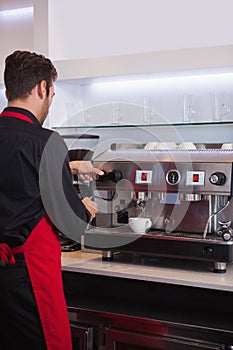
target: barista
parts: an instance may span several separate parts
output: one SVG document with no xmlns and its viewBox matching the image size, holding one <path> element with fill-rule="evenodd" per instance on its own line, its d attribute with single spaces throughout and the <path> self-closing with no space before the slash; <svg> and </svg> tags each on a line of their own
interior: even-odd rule
<svg viewBox="0 0 233 350">
<path fill-rule="evenodd" d="M 66 145 L 58 133 L 42 127 L 43 123 L 47 116 L 54 96 L 54 82 L 57 78 L 57 72 L 51 61 L 42 55 L 25 51 L 15 51 L 6 58 L 5 64 L 4 79 L 8 104 L 0 116 L 0 162 L 1 166 L 0 187 L 0 292 L 1 328 L 0 350 L 10 350 L 18 348 L 38 350 L 71 350 L 72 346 L 68 315 L 63 290 L 61 270 L 61 248 L 59 239 L 58 230 L 73 239 L 78 240 L 85 230 L 88 223 L 94 218 L 97 211 L 96 204 L 89 198 L 80 198 L 73 186 L 71 170 L 90 177 L 86 172 L 101 174 L 99 170 L 92 167 L 90 163 L 85 165 L 81 162 L 73 162 L 69 165 Z"/>
</svg>

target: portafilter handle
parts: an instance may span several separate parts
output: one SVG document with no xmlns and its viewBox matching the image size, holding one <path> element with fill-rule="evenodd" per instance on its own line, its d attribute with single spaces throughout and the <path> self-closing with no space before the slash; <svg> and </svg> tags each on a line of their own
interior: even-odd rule
<svg viewBox="0 0 233 350">
<path fill-rule="evenodd" d="M 120 181 L 122 179 L 122 175 L 121 171 L 117 170 L 113 170 L 109 172 L 104 171 L 104 174 L 100 176 L 97 175 L 95 179 L 99 181 L 99 182 L 103 182 L 111 180 L 111 181 L 116 182 Z"/>
</svg>

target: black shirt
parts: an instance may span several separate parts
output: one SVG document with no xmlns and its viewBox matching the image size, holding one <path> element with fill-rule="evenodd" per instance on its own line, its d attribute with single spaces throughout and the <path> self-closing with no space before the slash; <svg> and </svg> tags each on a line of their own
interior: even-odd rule
<svg viewBox="0 0 233 350">
<path fill-rule="evenodd" d="M 34 115 L 25 109 L 9 107 L 4 109 L 2 116 L 0 114 L 0 242 L 5 242 L 12 246 L 16 246 L 23 243 L 43 216 L 47 213 L 57 229 L 70 238 L 79 241 L 81 235 L 85 230 L 87 224 L 90 218 L 90 213 L 81 202 L 80 198 L 73 185 L 71 172 L 70 172 L 67 148 L 61 136 L 57 133 L 42 127 Z"/>
</svg>

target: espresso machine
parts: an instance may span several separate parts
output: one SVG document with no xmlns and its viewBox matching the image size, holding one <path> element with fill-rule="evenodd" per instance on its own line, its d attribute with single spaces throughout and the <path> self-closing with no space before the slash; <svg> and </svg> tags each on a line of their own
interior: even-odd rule
<svg viewBox="0 0 233 350">
<path fill-rule="evenodd" d="M 103 260 L 110 260 L 114 258 L 114 254 L 121 252 L 133 253 L 158 257 L 179 258 L 197 261 L 208 261 L 212 263 L 214 272 L 225 273 L 228 263 L 232 262 L 233 248 L 233 202 L 232 198 L 233 192 L 232 184 L 233 178 L 233 149 L 178 149 L 148 150 L 144 148 L 130 149 L 119 148 L 115 146 L 93 159 L 93 165 L 104 171 L 104 175 L 93 181 L 92 186 L 99 209 L 93 225 L 89 227 L 84 236 L 84 248 L 101 250 Z M 130 217 L 149 217 L 153 224 L 147 233 L 140 235 L 136 234 L 129 228 L 129 221 Z"/>
</svg>

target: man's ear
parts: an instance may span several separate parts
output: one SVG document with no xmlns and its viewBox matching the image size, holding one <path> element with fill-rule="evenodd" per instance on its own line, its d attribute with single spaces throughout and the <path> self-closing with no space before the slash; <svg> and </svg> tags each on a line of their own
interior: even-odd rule
<svg viewBox="0 0 233 350">
<path fill-rule="evenodd" d="M 45 98 L 46 96 L 46 85 L 47 85 L 45 80 L 42 80 L 42 81 L 38 83 L 38 94 L 41 99 Z"/>
</svg>

